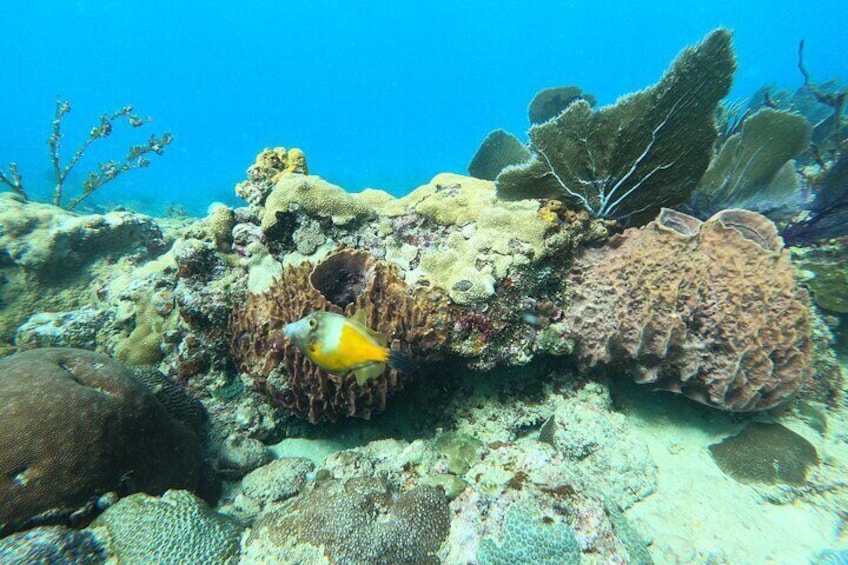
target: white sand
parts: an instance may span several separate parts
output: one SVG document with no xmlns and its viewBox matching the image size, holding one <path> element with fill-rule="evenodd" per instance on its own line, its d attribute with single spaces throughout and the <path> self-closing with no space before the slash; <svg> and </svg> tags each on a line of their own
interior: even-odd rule
<svg viewBox="0 0 848 565">
<path fill-rule="evenodd" d="M 817 553 L 826 548 L 848 545 L 848 538 L 837 539 L 840 521 L 833 508 L 848 508 L 848 491 L 844 487 L 824 497 L 815 493 L 791 503 L 777 505 L 764 499 L 764 490 L 741 484 L 724 475 L 711 458 L 706 446 L 736 432 L 741 428 L 733 418 L 695 406 L 678 398 L 654 398 L 650 401 L 639 393 L 623 408 L 633 425 L 640 429 L 658 466 L 658 487 L 655 493 L 629 510 L 627 514 L 642 535 L 653 541 L 651 552 L 657 564 L 780 564 L 805 565 Z M 834 427 L 845 423 L 839 418 L 829 418 L 830 427 L 825 438 L 793 419 L 787 426 L 802 434 L 816 446 L 820 455 L 831 466 L 822 472 L 829 478 L 845 476 L 845 431 Z"/>
</svg>

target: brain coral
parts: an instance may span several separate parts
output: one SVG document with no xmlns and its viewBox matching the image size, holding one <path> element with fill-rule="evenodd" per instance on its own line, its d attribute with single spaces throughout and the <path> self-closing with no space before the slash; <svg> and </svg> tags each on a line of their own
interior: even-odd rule
<svg viewBox="0 0 848 565">
<path fill-rule="evenodd" d="M 328 482 L 306 494 L 298 496 L 259 520 L 244 543 L 242 563 L 273 563 L 277 564 L 324 563 L 331 565 L 434 565 L 439 563 L 435 553 L 448 534 L 450 526 L 450 511 L 443 491 L 439 487 L 419 486 L 396 496 L 382 480 L 370 477 Z"/>
<path fill-rule="evenodd" d="M 233 520 L 211 510 L 201 501 L 187 491 L 171 490 L 158 498 L 139 493 L 124 498 L 107 510 L 93 522 L 93 527 L 102 527 L 107 531 L 109 553 L 122 565 L 171 564 L 233 565 L 238 561 L 240 532 L 242 528 Z"/>
<path fill-rule="evenodd" d="M 630 229 L 612 239 L 607 247 L 587 251 L 577 262 L 568 279 L 574 300 L 566 313 L 577 341 L 576 354 L 587 367 L 607 362 L 622 366 L 640 382 L 683 394 L 699 402 L 729 411 L 760 411 L 780 404 L 798 389 L 810 375 L 812 367 L 811 314 L 809 295 L 794 281 L 794 269 L 773 224 L 764 216 L 744 210 L 724 210 L 702 223 L 695 218 L 663 208 L 657 219 L 642 229 Z"/>
<path fill-rule="evenodd" d="M 274 404 L 297 416 L 307 418 L 313 422 L 325 420 L 334 421 L 340 416 L 370 417 L 371 412 L 384 410 L 388 395 L 401 387 L 406 376 L 391 369 L 360 387 L 352 374 L 341 376 L 330 374 L 317 368 L 281 334 L 285 324 L 300 319 L 312 311 L 329 311 L 349 315 L 364 309 L 369 327 L 386 335 L 393 346 L 406 348 L 419 362 L 433 355 L 446 340 L 446 310 L 440 307 L 444 299 L 437 291 L 411 293 L 395 267 L 377 260 L 365 251 L 341 249 L 316 264 L 305 262 L 298 266 L 289 266 L 266 293 L 249 295 L 247 302 L 234 308 L 232 325 L 232 352 L 241 369 L 252 376 L 258 387 L 269 395 Z"/>
<path fill-rule="evenodd" d="M 0 360 L 0 419 L 3 423 L 0 433 L 0 529 L 12 529 L 41 513 L 73 511 L 108 491 L 131 492 L 140 490 L 157 493 L 172 487 L 196 488 L 201 478 L 202 466 L 199 439 L 183 423 L 174 419 L 148 388 L 127 369 L 104 356 L 86 351 L 67 348 L 46 348 L 22 352 Z"/>
</svg>

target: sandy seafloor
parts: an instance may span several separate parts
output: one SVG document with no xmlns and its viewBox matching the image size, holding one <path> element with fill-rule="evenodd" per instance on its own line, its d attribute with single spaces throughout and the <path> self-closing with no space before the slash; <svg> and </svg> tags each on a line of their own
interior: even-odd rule
<svg viewBox="0 0 848 565">
<path fill-rule="evenodd" d="M 707 447 L 742 429 L 743 420 L 705 409 L 683 398 L 662 393 L 665 401 L 657 402 L 656 393 L 629 388 L 625 394 L 616 395 L 620 408 L 648 446 L 658 470 L 656 491 L 629 509 L 626 514 L 650 544 L 649 549 L 656 564 L 678 564 L 691 563 L 752 565 L 765 564 L 806 564 L 824 549 L 845 547 L 848 542 L 844 513 L 848 508 L 848 500 L 844 495 L 844 483 L 848 476 L 848 410 L 844 405 L 840 411 L 827 413 L 827 429 L 823 436 L 799 418 L 781 419 L 781 423 L 812 442 L 818 451 L 822 464 L 809 474 L 815 484 L 818 477 L 834 487 L 841 483 L 843 496 L 827 492 L 806 492 L 799 497 L 783 496 L 780 490 L 741 484 L 723 473 L 711 458 Z M 839 362 L 844 373 L 848 366 L 843 356 Z"/>
</svg>

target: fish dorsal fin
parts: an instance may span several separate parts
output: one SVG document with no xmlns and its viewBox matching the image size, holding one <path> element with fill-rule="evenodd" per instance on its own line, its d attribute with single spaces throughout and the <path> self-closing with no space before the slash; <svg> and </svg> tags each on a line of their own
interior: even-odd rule
<svg viewBox="0 0 848 565">
<path fill-rule="evenodd" d="M 385 371 L 385 364 L 381 363 L 376 363 L 361 367 L 353 371 L 358 384 L 363 387 L 369 380 L 379 377 Z"/>
<path fill-rule="evenodd" d="M 383 334 L 368 327 L 367 322 L 366 314 L 364 309 L 359 309 L 348 319 L 359 326 L 360 326 L 362 330 L 368 334 L 375 342 L 384 347 L 386 347 L 388 343 L 387 337 Z"/>
<path fill-rule="evenodd" d="M 364 309 L 358 309 L 349 319 L 354 322 L 360 325 L 364 328 L 367 328 L 367 321 L 366 314 Z"/>
</svg>

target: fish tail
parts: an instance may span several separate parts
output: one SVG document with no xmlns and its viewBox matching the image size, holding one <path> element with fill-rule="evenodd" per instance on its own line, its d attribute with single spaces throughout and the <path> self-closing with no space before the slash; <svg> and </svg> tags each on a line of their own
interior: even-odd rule
<svg viewBox="0 0 848 565">
<path fill-rule="evenodd" d="M 415 368 L 415 364 L 409 355 L 400 349 L 390 349 L 387 363 L 389 367 L 402 373 L 409 374 L 413 373 Z"/>
</svg>

